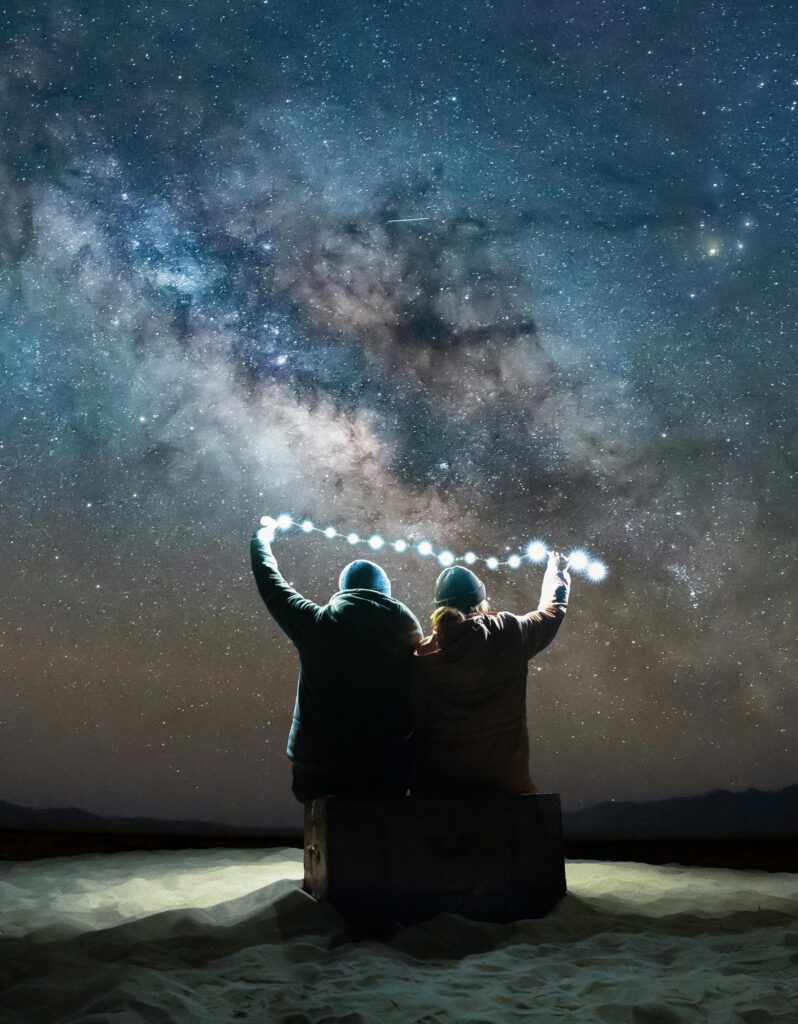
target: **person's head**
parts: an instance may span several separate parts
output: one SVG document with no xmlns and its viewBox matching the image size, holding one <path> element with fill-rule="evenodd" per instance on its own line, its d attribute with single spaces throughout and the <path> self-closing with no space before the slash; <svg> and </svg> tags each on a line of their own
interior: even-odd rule
<svg viewBox="0 0 798 1024">
<path fill-rule="evenodd" d="M 436 611 L 441 608 L 449 608 L 464 614 L 487 610 L 486 591 L 484 584 L 475 574 L 465 567 L 455 565 L 447 568 L 438 576 L 435 588 L 435 601 Z"/>
<path fill-rule="evenodd" d="M 366 589 L 376 591 L 386 596 L 391 597 L 391 585 L 386 573 L 380 566 L 368 560 L 358 559 L 345 566 L 339 577 L 339 587 L 341 591 L 356 589 Z"/>
</svg>

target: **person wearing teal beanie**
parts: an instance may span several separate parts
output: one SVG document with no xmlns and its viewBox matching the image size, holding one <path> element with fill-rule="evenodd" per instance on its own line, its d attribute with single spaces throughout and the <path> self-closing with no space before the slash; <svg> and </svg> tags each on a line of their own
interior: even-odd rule
<svg viewBox="0 0 798 1024">
<path fill-rule="evenodd" d="M 355 560 L 341 571 L 338 590 L 323 607 L 300 595 L 282 576 L 271 548 L 276 532 L 276 522 L 267 517 L 262 528 L 251 537 L 251 563 L 258 590 L 271 615 L 297 648 L 300 664 L 294 713 L 286 751 L 292 765 L 292 792 L 303 803 L 324 795 L 402 795 L 407 791 L 410 771 L 409 746 L 411 729 L 409 669 L 414 646 L 424 637 L 417 619 L 405 605 L 391 597 L 391 584 L 383 569 L 371 561 Z"/>
</svg>

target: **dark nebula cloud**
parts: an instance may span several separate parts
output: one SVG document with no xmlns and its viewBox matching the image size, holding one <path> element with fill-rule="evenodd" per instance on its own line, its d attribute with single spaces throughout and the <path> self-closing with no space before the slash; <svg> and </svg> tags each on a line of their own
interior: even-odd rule
<svg viewBox="0 0 798 1024">
<path fill-rule="evenodd" d="M 793 665 L 796 319 L 796 33 L 789 15 L 751 3 L 636 5 L 410 2 L 335 4 L 276 1 L 239 7 L 201 0 L 176 4 L 46 4 L 2 15 L 0 85 L 4 115 L 0 175 L 0 294 L 3 388 L 0 422 L 3 525 L 2 797 L 26 803 L 79 804 L 91 810 L 275 822 L 293 821 L 283 751 L 295 681 L 295 655 L 259 606 L 248 576 L 246 538 L 261 513 L 285 511 L 342 527 L 504 556 L 536 535 L 563 547 L 584 544 L 611 565 L 601 587 L 578 581 L 563 634 L 529 672 L 534 777 L 572 804 L 794 781 L 796 702 Z M 276 552 L 287 575 L 318 601 L 327 598 L 350 548 L 321 539 L 286 536 Z M 384 558 L 398 594 L 426 617 L 435 565 L 394 555 Z M 538 600 L 536 570 L 489 574 L 493 601 L 521 612 Z"/>
</svg>

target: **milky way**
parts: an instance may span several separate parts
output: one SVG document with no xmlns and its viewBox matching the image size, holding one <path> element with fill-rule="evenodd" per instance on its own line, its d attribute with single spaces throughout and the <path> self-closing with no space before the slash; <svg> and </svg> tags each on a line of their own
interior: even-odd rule
<svg viewBox="0 0 798 1024">
<path fill-rule="evenodd" d="M 798 66 L 793 18 L 755 3 L 657 5 L 490 2 L 287 3 L 232 6 L 203 0 L 172 5 L 40 4 L 35 13 L 6 14 L 0 30 L 3 145 L 0 155 L 0 297 L 3 397 L 0 413 L 4 578 L 1 798 L 29 804 L 75 804 L 97 811 L 282 824 L 299 820 L 289 796 L 284 749 L 296 676 L 296 655 L 259 604 L 247 570 L 247 538 L 262 514 L 283 512 L 351 529 L 506 555 L 538 535 L 564 548 L 583 543 L 613 567 L 599 588 L 578 580 L 562 634 L 529 671 L 533 776 L 569 804 L 793 782 L 798 701 L 794 684 L 796 297 L 796 137 Z M 349 552 L 347 545 L 295 533 L 277 542 L 283 572 L 309 596 L 325 601 Z M 435 565 L 388 551 L 383 560 L 400 598 L 427 621 Z M 536 603 L 540 572 L 532 567 L 488 575 L 493 605 L 523 612 Z"/>
</svg>

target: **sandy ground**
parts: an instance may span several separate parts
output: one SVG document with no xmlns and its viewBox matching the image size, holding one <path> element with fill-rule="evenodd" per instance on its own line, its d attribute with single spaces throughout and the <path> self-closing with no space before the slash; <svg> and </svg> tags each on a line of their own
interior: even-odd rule
<svg viewBox="0 0 798 1024">
<path fill-rule="evenodd" d="M 333 909 L 316 903 L 301 891 L 301 850 L 211 850 L 86 856 L 0 865 L 0 1021 L 4 1024 L 120 1024 L 236 1021 L 331 1024 L 559 1021 L 645 1024 L 708 1021 L 724 1024 L 798 1023 L 798 875 L 626 863 L 567 862 L 568 895 L 548 918 L 505 925 L 478 924 L 449 914 L 400 932 L 389 942 L 353 941 Z"/>
</svg>

